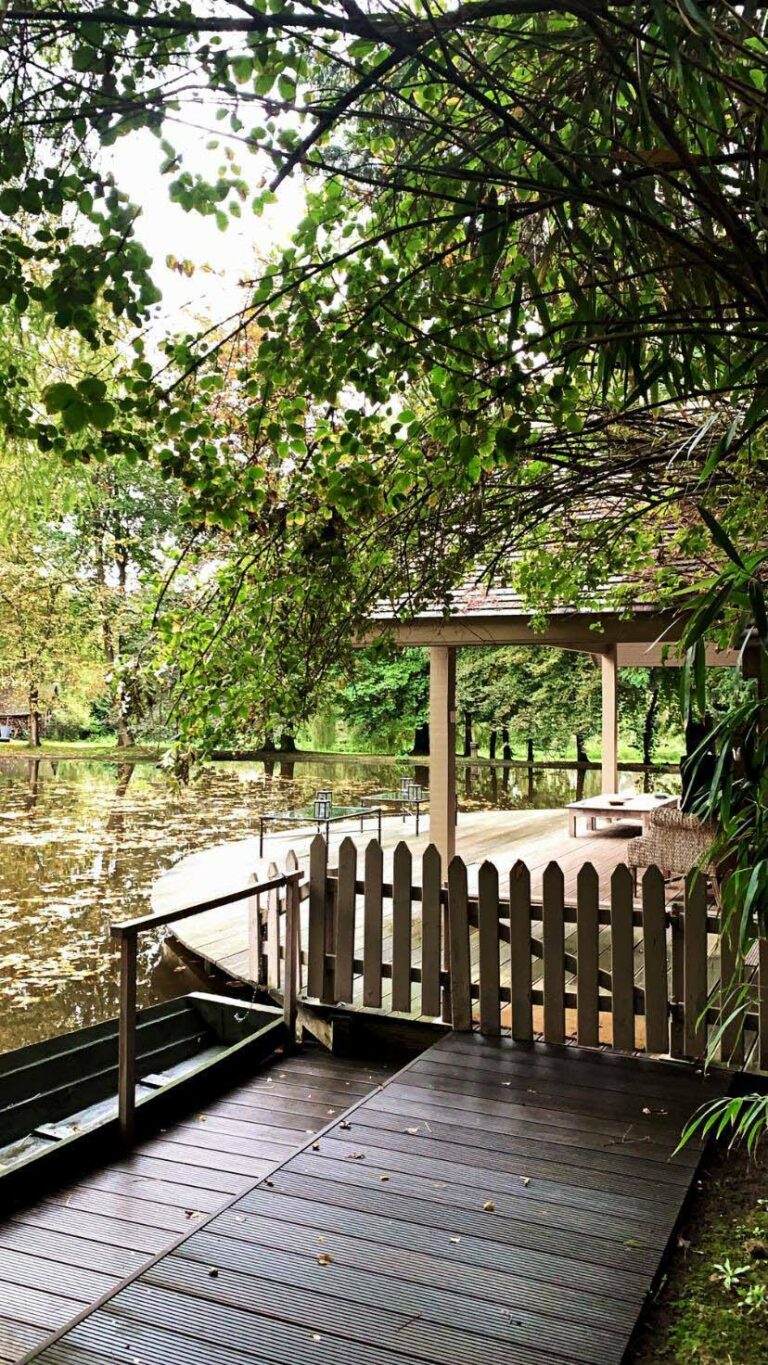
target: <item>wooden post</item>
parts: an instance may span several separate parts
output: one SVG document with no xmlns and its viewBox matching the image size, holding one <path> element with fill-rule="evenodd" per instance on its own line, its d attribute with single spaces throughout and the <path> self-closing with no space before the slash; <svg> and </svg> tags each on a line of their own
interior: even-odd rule
<svg viewBox="0 0 768 1365">
<path fill-rule="evenodd" d="M 118 1084 L 118 1116 L 121 1139 L 127 1147 L 133 1142 L 135 1127 L 136 1048 L 137 938 L 136 932 L 124 932 L 121 937 Z"/>
<path fill-rule="evenodd" d="M 257 985 L 264 986 L 263 975 L 263 959 L 262 950 L 263 946 L 262 929 L 261 898 L 258 894 L 247 899 L 248 969 L 249 979 Z M 258 881 L 256 874 L 252 872 L 246 881 L 250 885 L 257 885 Z"/>
<path fill-rule="evenodd" d="M 615 793 L 618 788 L 618 678 L 617 647 L 611 644 L 601 656 L 602 688 L 602 793 Z"/>
<path fill-rule="evenodd" d="M 456 652 L 454 647 L 430 647 L 430 781 L 429 806 L 430 840 L 440 852 L 443 867 L 447 868 L 455 853 L 456 785 L 456 716 L 455 705 L 456 683 Z"/>
<path fill-rule="evenodd" d="M 298 997 L 300 989 L 300 876 L 296 854 L 291 849 L 286 858 L 286 877 L 284 991 L 283 997 L 284 1011 L 284 1020 L 288 1036 L 288 1046 L 293 1047 L 296 1043 Z"/>
</svg>

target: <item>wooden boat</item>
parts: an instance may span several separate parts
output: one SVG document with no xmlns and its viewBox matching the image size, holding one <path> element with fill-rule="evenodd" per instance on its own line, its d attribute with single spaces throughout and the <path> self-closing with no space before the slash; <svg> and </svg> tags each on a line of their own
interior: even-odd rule
<svg viewBox="0 0 768 1365">
<path fill-rule="evenodd" d="M 104 1156 L 109 1143 L 117 1140 L 118 1023 L 111 1020 L 0 1055 L 0 1194 L 4 1204 L 6 1195 L 68 1159 L 75 1162 L 92 1155 Z M 202 993 L 193 993 L 141 1011 L 137 1018 L 137 1123 L 144 1128 L 183 1107 L 201 1088 L 206 1094 L 245 1068 L 250 1068 L 280 1047 L 286 1036 L 281 1009 Z"/>
</svg>

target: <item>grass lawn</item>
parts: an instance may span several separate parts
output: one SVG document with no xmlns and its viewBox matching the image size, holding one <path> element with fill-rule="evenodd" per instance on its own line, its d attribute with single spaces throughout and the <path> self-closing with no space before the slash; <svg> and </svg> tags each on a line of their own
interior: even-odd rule
<svg viewBox="0 0 768 1365">
<path fill-rule="evenodd" d="M 715 1148 L 705 1159 L 701 1179 L 681 1228 L 665 1280 L 643 1319 L 634 1348 L 627 1357 L 627 1365 L 763 1365 L 768 1361 L 768 1143 L 754 1160 L 738 1149 L 730 1154 Z"/>
</svg>

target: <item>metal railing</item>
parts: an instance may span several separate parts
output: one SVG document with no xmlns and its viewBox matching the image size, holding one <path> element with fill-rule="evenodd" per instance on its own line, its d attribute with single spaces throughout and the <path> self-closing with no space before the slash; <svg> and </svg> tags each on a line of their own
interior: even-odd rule
<svg viewBox="0 0 768 1365">
<path fill-rule="evenodd" d="M 303 874 L 297 866 L 288 866 L 286 872 L 248 886 L 244 889 L 192 905 L 151 914 L 111 925 L 111 936 L 120 942 L 120 955 L 118 1098 L 118 1122 L 122 1141 L 128 1145 L 133 1142 L 135 1130 L 137 1068 L 137 994 L 138 940 L 142 933 L 167 926 L 193 916 L 251 899 L 276 890 L 285 889 L 286 938 L 284 992 L 284 1015 L 290 1038 L 295 1035 L 299 962 L 299 882 Z"/>
</svg>

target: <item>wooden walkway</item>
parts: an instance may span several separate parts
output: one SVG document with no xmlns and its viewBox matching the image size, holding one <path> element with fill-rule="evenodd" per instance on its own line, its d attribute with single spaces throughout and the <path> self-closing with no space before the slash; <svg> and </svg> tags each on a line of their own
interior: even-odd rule
<svg viewBox="0 0 768 1365">
<path fill-rule="evenodd" d="M 484 859 L 492 859 L 503 878 L 519 858 L 530 868 L 532 896 L 540 899 L 543 870 L 551 860 L 558 860 L 564 873 L 566 903 L 575 904 L 577 872 L 585 862 L 592 862 L 599 874 L 601 897 L 608 899 L 610 876 L 618 864 L 625 861 L 627 840 L 640 832 L 638 827 L 622 823 L 607 824 L 595 833 L 569 838 L 566 810 L 461 813 L 457 831 L 457 851 L 467 864 L 470 893 L 476 893 L 478 868 Z M 265 837 L 265 858 L 259 859 L 257 838 L 215 846 L 184 858 L 153 885 L 152 906 L 159 911 L 243 889 L 251 873 L 266 873 L 270 860 L 282 868 L 289 849 L 294 848 L 301 864 L 308 863 L 309 845 L 315 831 L 294 831 Z M 243 904 L 202 914 L 174 926 L 173 937 L 197 959 L 237 979 L 248 981 L 247 911 Z M 400 840 L 406 840 L 413 854 L 414 878 L 420 877 L 421 854 L 429 841 L 426 819 L 417 838 L 412 821 L 393 816 L 383 820 L 384 879 L 391 880 L 393 851 Z M 349 833 L 362 853 L 372 832 L 334 827 L 329 856 L 332 864 L 341 839 Z M 391 923 L 384 923 L 385 941 L 391 933 Z"/>
<path fill-rule="evenodd" d="M 377 1086 L 394 1068 L 379 1062 L 368 1065 L 341 1059 L 311 1045 L 295 1056 L 273 1058 L 250 1079 L 136 1148 L 130 1153 L 0 1220 L 0 1362 L 16 1361 L 179 1240 L 188 1231 L 252 1187 L 334 1117 Z"/>
<path fill-rule="evenodd" d="M 621 1360 L 695 1174 L 698 1153 L 692 1149 L 671 1157 L 681 1126 L 699 1102 L 722 1093 L 725 1081 L 703 1078 L 685 1066 L 451 1033 L 270 1172 L 51 1344 L 34 1355 L 46 1365 L 100 1365 L 113 1361 L 160 1365 L 346 1365 L 551 1365 L 610 1365 Z"/>
</svg>

